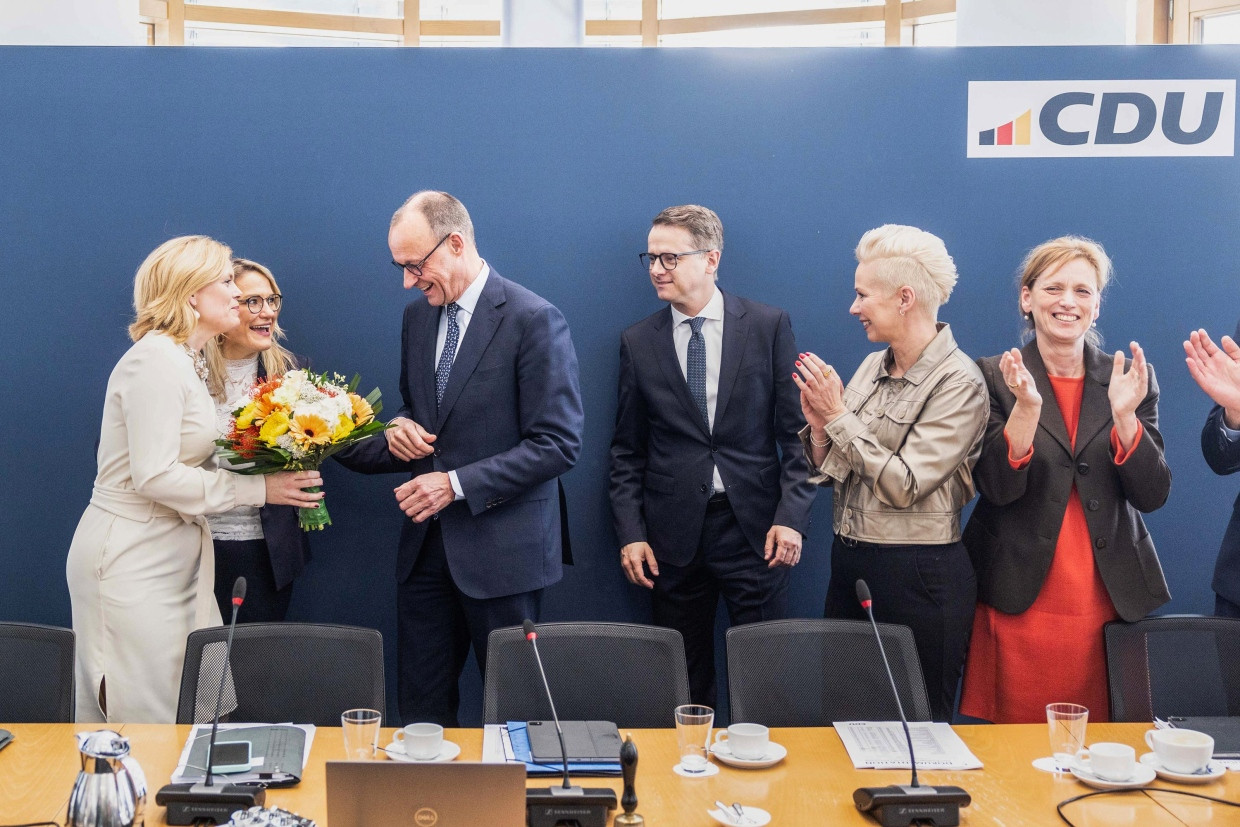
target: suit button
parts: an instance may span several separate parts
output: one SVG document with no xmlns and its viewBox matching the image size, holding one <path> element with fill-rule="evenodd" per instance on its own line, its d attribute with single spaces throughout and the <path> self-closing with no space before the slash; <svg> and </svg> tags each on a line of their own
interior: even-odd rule
<svg viewBox="0 0 1240 827">
<path fill-rule="evenodd" d="M 1103 549 L 1107 546 L 1107 542 L 1105 538 L 1100 537 L 1095 540 L 1095 546 L 1099 549 Z"/>
<path fill-rule="evenodd" d="M 700 487 L 700 491 L 703 493 L 707 493 L 709 489 L 708 485 L 703 483 Z"/>
<path fill-rule="evenodd" d="M 1077 466 L 1077 470 L 1079 474 L 1083 476 L 1089 474 L 1089 467 L 1088 463 L 1084 462 L 1080 462 Z"/>
<path fill-rule="evenodd" d="M 710 449 L 712 453 L 716 453 L 718 452 L 718 448 L 716 445 L 712 445 Z"/>
<path fill-rule="evenodd" d="M 437 458 L 438 457 L 442 455 L 442 453 L 441 449 L 435 449 L 434 454 Z"/>
<path fill-rule="evenodd" d="M 1100 505 L 1098 499 L 1090 499 L 1087 504 L 1088 510 L 1093 511 L 1099 510 Z"/>
</svg>

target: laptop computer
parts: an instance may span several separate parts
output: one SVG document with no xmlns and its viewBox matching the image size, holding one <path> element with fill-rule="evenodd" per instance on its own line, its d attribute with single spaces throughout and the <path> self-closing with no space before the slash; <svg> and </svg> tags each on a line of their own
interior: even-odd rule
<svg viewBox="0 0 1240 827">
<path fill-rule="evenodd" d="M 463 762 L 424 764 L 389 761 L 327 761 L 326 766 L 326 790 L 328 822 L 332 827 L 372 827 L 384 824 L 408 825 L 413 827 L 524 827 L 526 823 L 526 769 L 521 763 L 502 764 Z"/>
</svg>

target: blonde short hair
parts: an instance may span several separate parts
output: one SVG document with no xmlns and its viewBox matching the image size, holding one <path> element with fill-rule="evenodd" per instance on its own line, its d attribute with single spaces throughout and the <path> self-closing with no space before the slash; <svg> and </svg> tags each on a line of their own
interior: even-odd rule
<svg viewBox="0 0 1240 827">
<path fill-rule="evenodd" d="M 161 331 L 178 343 L 184 343 L 196 328 L 198 317 L 188 301 L 192 295 L 232 272 L 230 247 L 206 236 L 197 235 L 177 237 L 166 241 L 149 254 L 136 273 L 134 285 L 134 301 L 135 319 L 129 327 L 129 335 L 135 342 L 151 331 Z"/>
<path fill-rule="evenodd" d="M 1047 241 L 1031 249 L 1022 262 L 1019 287 L 1031 289 L 1039 277 L 1056 269 L 1070 261 L 1077 259 L 1084 260 L 1095 269 L 1099 299 L 1113 276 L 1113 265 L 1103 246 L 1094 240 L 1082 236 L 1068 235 Z M 1099 346 L 1102 340 L 1096 329 L 1091 327 L 1085 338 L 1091 345 Z M 1022 314 L 1025 336 L 1035 333 L 1033 320 Z"/>
<path fill-rule="evenodd" d="M 652 226 L 668 226 L 679 227 L 688 231 L 695 247 L 707 250 L 718 250 L 722 252 L 724 243 L 722 223 L 717 214 L 709 208 L 698 205 L 681 205 L 665 208 L 652 220 Z"/>
<path fill-rule="evenodd" d="M 938 307 L 947 302 L 958 277 L 955 265 L 942 240 L 929 232 L 906 225 L 887 224 L 866 232 L 858 243 L 855 253 L 858 263 L 877 262 L 876 276 L 890 287 L 893 292 L 906 285 L 912 288 L 925 308 L 934 316 Z"/>
</svg>

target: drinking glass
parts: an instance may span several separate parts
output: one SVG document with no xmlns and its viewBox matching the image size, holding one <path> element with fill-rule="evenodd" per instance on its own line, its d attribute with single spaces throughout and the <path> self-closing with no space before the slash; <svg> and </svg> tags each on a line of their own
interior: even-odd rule
<svg viewBox="0 0 1240 827">
<path fill-rule="evenodd" d="M 1075 754 L 1084 746 L 1088 716 L 1088 709 L 1080 705 L 1069 703 L 1050 703 L 1046 707 L 1050 744 L 1054 761 L 1059 772 L 1069 772 L 1075 760 Z"/>
<path fill-rule="evenodd" d="M 381 712 L 371 709 L 352 709 L 344 712 L 341 717 L 341 721 L 346 760 L 370 760 L 374 758 L 377 750 L 381 721 Z"/>
<path fill-rule="evenodd" d="M 682 705 L 675 708 L 675 719 L 681 769 L 688 773 L 697 773 L 704 772 L 709 764 L 707 758 L 714 717 L 713 708 L 699 705 Z"/>
</svg>

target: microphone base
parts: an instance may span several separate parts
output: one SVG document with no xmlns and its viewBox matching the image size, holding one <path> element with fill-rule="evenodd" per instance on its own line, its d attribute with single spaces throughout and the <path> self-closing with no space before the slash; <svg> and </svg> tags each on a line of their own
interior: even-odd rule
<svg viewBox="0 0 1240 827">
<path fill-rule="evenodd" d="M 156 803 L 167 808 L 166 821 L 169 825 L 191 825 L 204 821 L 216 824 L 226 824 L 231 818 L 232 813 L 265 804 L 265 788 L 260 787 L 220 784 L 207 787 L 202 784 L 181 783 L 164 785 L 156 794 Z"/>
<path fill-rule="evenodd" d="M 528 789 L 527 794 L 527 827 L 556 827 L 560 825 L 569 825 L 573 827 L 608 827 L 608 814 L 618 806 L 615 791 L 605 788 L 552 787 Z"/>
<path fill-rule="evenodd" d="M 935 827 L 957 827 L 960 822 L 960 808 L 969 806 L 972 797 L 962 788 L 954 786 L 921 786 L 915 787 L 891 785 L 882 787 L 867 787 L 856 789 L 853 798 L 857 809 L 875 818 L 882 827 L 908 827 L 916 823 L 931 824 Z"/>
</svg>

